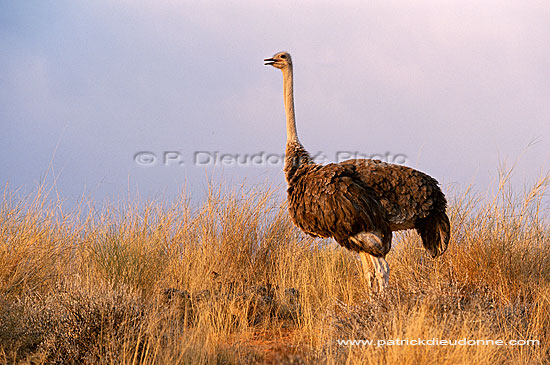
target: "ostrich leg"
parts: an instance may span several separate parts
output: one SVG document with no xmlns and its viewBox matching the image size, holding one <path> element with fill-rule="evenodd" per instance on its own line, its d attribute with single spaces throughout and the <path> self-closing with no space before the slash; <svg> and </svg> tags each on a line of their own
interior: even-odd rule
<svg viewBox="0 0 550 365">
<path fill-rule="evenodd" d="M 384 257 L 380 257 L 370 256 L 372 262 L 375 269 L 377 282 L 380 292 L 382 292 L 388 287 L 389 279 L 389 266 Z"/>
<path fill-rule="evenodd" d="M 369 254 L 365 252 L 360 252 L 359 255 L 361 259 L 363 271 L 369 287 L 373 292 L 383 292 L 387 288 L 389 280 L 389 267 L 384 257 L 376 257 Z"/>
</svg>

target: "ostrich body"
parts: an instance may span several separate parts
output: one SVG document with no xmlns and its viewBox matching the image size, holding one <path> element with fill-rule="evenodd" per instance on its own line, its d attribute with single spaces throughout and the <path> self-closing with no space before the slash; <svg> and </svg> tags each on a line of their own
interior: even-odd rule
<svg viewBox="0 0 550 365">
<path fill-rule="evenodd" d="M 340 245 L 359 253 L 367 283 L 375 291 L 387 288 L 389 277 L 389 268 L 385 258 L 391 247 L 392 231 L 415 228 L 422 238 L 423 247 L 435 258 L 446 250 L 450 236 L 450 222 L 445 212 L 447 202 L 435 179 L 412 168 L 369 159 L 357 159 L 323 165 L 315 163 L 298 139 L 295 120 L 293 93 L 293 67 L 290 55 L 285 52 L 280 52 L 265 60 L 266 64 L 282 70 L 286 119 L 287 138 L 284 171 L 288 186 L 289 213 L 294 224 L 309 235 L 325 238 L 334 238 Z"/>
</svg>

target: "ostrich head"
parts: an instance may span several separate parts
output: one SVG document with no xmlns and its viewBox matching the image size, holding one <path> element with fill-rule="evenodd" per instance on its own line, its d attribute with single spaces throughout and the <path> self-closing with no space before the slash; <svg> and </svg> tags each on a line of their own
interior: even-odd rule
<svg viewBox="0 0 550 365">
<path fill-rule="evenodd" d="M 276 68 L 280 69 L 284 69 L 288 67 L 292 66 L 292 62 L 291 57 L 289 53 L 282 51 L 284 52 L 279 52 L 277 53 L 271 58 L 264 59 L 265 63 L 265 65 L 270 65 Z"/>
</svg>

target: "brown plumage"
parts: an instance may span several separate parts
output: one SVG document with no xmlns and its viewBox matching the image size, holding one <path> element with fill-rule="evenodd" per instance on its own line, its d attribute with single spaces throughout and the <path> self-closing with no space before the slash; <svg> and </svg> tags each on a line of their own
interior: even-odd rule
<svg viewBox="0 0 550 365">
<path fill-rule="evenodd" d="M 341 245 L 349 249 L 360 253 L 368 281 L 375 290 L 373 279 L 377 277 L 379 289 L 383 289 L 387 284 L 389 270 L 384 258 L 391 248 L 392 231 L 415 228 L 420 235 L 424 246 L 433 257 L 440 255 L 446 250 L 450 236 L 450 222 L 445 212 L 447 202 L 435 179 L 421 172 L 408 167 L 386 163 L 378 160 L 358 159 L 324 165 L 316 164 L 298 140 L 295 123 L 293 93 L 293 74 L 292 63 L 289 53 L 281 52 L 266 60 L 267 64 L 282 70 L 284 79 L 284 97 L 287 121 L 287 140 L 285 166 L 285 174 L 288 186 L 289 213 L 295 225 L 310 235 L 327 238 L 333 238 Z M 373 276 L 367 257 L 371 260 L 375 272 Z"/>
</svg>

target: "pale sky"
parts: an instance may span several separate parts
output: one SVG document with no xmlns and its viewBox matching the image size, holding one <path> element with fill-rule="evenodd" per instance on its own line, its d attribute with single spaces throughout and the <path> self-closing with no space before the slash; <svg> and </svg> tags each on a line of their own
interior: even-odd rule
<svg viewBox="0 0 550 365">
<path fill-rule="evenodd" d="M 280 154 L 284 153 L 285 133 L 281 71 L 263 65 L 263 59 L 282 49 L 291 52 L 294 61 L 296 113 L 299 137 L 311 154 L 322 153 L 322 162 L 335 161 L 337 151 L 393 159 L 432 175 L 442 183 L 444 190 L 465 188 L 471 184 L 483 192 L 496 177 L 499 164 L 517 162 L 514 181 L 520 189 L 550 167 L 550 1 L 442 1 L 299 2 L 217 1 L 0 1 L 0 118 L 2 125 L 0 183 L 22 191 L 31 191 L 52 166 L 58 191 L 70 203 L 85 194 L 97 202 L 122 198 L 129 190 L 145 197 L 176 194 L 185 185 L 190 196 L 202 199 L 209 175 L 230 185 L 266 183 L 285 190 Z M 217 150 L 230 166 L 208 164 Z M 151 163 L 150 156 L 138 152 L 152 152 L 157 159 Z"/>
</svg>

